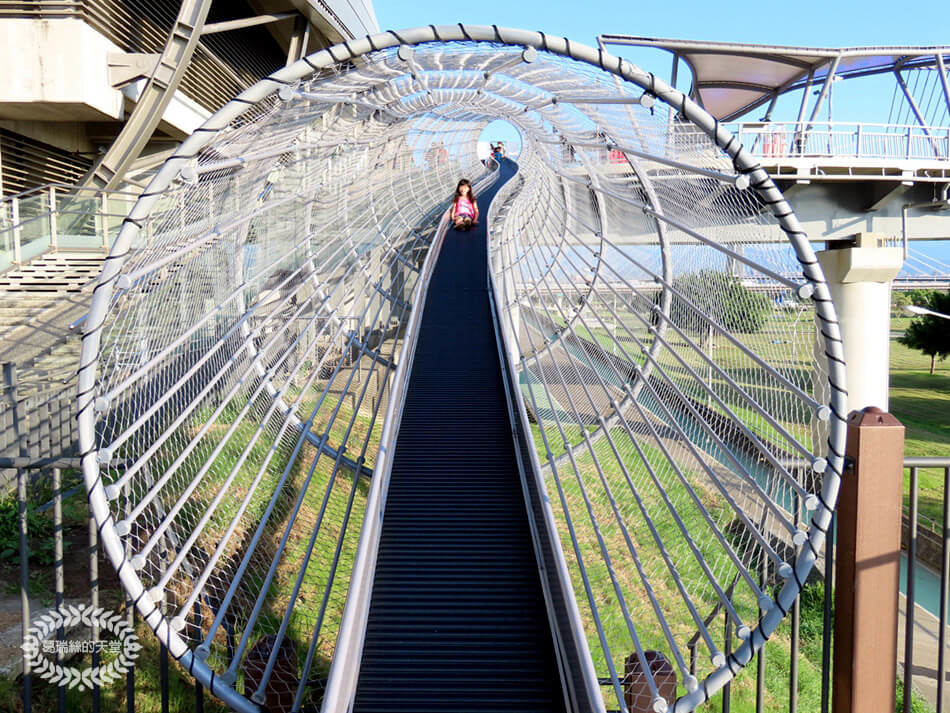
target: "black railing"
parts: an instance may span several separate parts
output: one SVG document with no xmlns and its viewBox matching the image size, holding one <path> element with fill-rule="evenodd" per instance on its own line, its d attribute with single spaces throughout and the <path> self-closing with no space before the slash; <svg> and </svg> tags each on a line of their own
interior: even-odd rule
<svg viewBox="0 0 950 713">
<path fill-rule="evenodd" d="M 112 579 L 111 567 L 101 565 L 97 527 L 86 509 L 71 428 L 63 428 L 58 453 L 45 428 L 42 453 L 33 441 L 38 431 L 28 425 L 38 417 L 25 411 L 34 401 L 17 399 L 15 377 L 8 366 L 0 420 L 8 433 L 0 460 L 0 471 L 16 476 L 8 478 L 2 494 L 8 508 L 16 506 L 17 532 L 0 533 L 1 544 L 9 545 L 11 537 L 19 554 L 17 572 L 21 594 L 21 620 L 26 631 L 39 613 L 30 611 L 30 600 L 49 598 L 52 610 L 63 613 L 71 601 L 65 584 L 68 578 L 75 596 L 77 570 L 86 570 L 89 591 L 82 598 L 94 607 L 115 605 L 112 599 L 124 596 Z M 949 520 L 950 500 L 942 496 L 943 522 L 919 516 L 920 473 L 929 469 L 942 472 L 943 494 L 950 488 L 950 458 L 906 457 L 903 462 L 909 478 L 903 537 L 906 560 L 903 649 L 902 668 L 896 701 L 899 711 L 920 710 L 921 698 L 925 709 L 943 713 L 947 664 L 946 649 L 947 604 L 950 597 L 950 532 L 942 525 Z M 139 675 L 133 666 L 124 675 L 125 695 L 110 695 L 104 708 L 104 687 L 98 684 L 83 693 L 37 680 L 25 656 L 19 686 L 25 713 L 35 711 L 65 713 L 81 702 L 82 708 L 96 713 L 114 708 L 112 701 L 121 701 L 121 708 L 134 713 L 137 699 L 146 695 L 149 704 L 140 707 L 168 710 L 172 700 L 191 701 L 195 711 L 205 710 L 205 691 L 169 661 L 168 650 L 156 644 L 157 680 Z M 767 682 L 765 657 L 759 654 L 754 685 L 754 711 L 776 710 L 779 699 L 788 713 L 799 712 L 802 639 L 821 640 L 820 656 L 810 647 L 820 673 L 820 713 L 830 711 L 832 682 L 833 589 L 826 585 L 805 603 L 809 625 L 802 634 L 803 606 L 797 599 L 786 624 L 789 647 L 787 667 L 781 665 L 777 646 L 769 655 L 769 665 L 788 672 L 780 691 L 774 675 Z M 834 547 L 828 547 L 815 570 L 815 580 L 834 581 Z M 706 709 L 728 712 L 736 705 L 734 686 L 726 686 L 718 701 L 712 701 Z M 933 590 L 935 581 L 940 582 L 936 614 L 922 605 L 921 587 Z M 50 591 L 36 592 L 37 582 L 52 573 Z M 729 627 L 729 618 L 716 609 L 708 614 L 708 624 L 723 615 L 723 625 Z M 134 626 L 133 609 L 127 601 L 123 610 L 124 619 Z M 81 532 L 86 554 L 77 556 L 81 543 L 66 541 Z M 98 653 L 91 653 L 86 662 L 94 668 L 103 664 Z M 67 633 L 61 626 L 52 635 L 54 642 L 65 642 Z M 109 693 L 116 693 L 123 684 L 116 680 L 109 685 Z M 67 654 L 57 651 L 55 662 L 62 666 Z M 815 632 L 814 621 L 821 618 L 820 632 Z M 834 520 L 828 541 L 834 543 Z M 193 690 L 183 697 L 181 687 Z"/>
</svg>

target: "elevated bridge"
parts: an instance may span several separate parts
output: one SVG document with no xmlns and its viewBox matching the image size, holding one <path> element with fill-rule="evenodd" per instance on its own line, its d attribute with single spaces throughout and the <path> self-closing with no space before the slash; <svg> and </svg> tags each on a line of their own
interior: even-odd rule
<svg viewBox="0 0 950 713">
<path fill-rule="evenodd" d="M 860 232 L 874 232 L 908 245 L 912 256 L 916 240 L 950 240 L 950 83 L 947 72 L 950 47 L 916 46 L 830 48 L 798 47 L 650 38 L 608 33 L 599 37 L 600 47 L 648 48 L 666 51 L 674 58 L 669 76 L 671 84 L 683 83 L 683 66 L 689 70 L 689 95 L 726 126 L 769 173 L 794 208 L 804 229 L 814 243 L 841 240 Z M 850 89 L 865 90 L 880 103 L 864 110 L 879 113 L 861 122 L 836 120 L 842 101 L 833 102 L 843 83 Z M 941 266 L 926 268 L 913 259 L 901 275 L 906 279 L 937 277 L 941 284 L 947 280 L 946 256 Z M 934 250 L 918 247 L 923 260 Z M 762 113 L 757 120 L 748 117 L 759 109 Z M 791 114 L 791 121 L 774 118 Z"/>
</svg>

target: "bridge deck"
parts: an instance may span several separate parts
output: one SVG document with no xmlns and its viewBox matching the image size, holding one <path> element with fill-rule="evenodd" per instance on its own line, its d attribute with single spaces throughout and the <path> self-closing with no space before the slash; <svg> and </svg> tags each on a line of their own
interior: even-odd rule
<svg viewBox="0 0 950 713">
<path fill-rule="evenodd" d="M 430 286 L 394 458 L 355 705 L 355 711 L 564 711 L 564 700 L 517 468 L 487 294 L 485 222 L 468 233 L 449 231 Z M 498 184 L 479 198 L 483 220 Z M 513 174 L 511 163 L 502 169 L 503 181 Z"/>
</svg>

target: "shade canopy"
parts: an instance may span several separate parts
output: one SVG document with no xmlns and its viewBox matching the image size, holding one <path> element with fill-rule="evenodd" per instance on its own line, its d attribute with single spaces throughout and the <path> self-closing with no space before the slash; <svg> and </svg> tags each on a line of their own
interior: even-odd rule
<svg viewBox="0 0 950 713">
<path fill-rule="evenodd" d="M 732 120 L 770 101 L 776 95 L 802 88 L 810 79 L 815 84 L 824 81 L 834 65 L 834 76 L 845 78 L 888 72 L 911 67 L 934 64 L 937 53 L 950 58 L 950 46 L 890 46 L 831 48 L 803 47 L 666 39 L 610 34 L 599 37 L 604 44 L 652 47 L 669 51 L 686 62 L 694 75 L 690 95 L 719 120 Z"/>
</svg>

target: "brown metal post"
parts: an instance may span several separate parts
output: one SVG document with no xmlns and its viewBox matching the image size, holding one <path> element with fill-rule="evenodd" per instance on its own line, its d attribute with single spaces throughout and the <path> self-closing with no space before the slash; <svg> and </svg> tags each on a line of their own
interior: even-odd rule
<svg viewBox="0 0 950 713">
<path fill-rule="evenodd" d="M 635 652 L 628 656 L 625 662 L 624 690 L 627 708 L 632 713 L 655 713 L 653 696 L 647 678 L 647 674 L 643 669 L 639 655 Z M 644 656 L 654 680 L 655 685 L 660 697 L 666 700 L 671 710 L 676 698 L 677 679 L 675 671 L 662 652 L 654 650 L 645 650 Z"/>
<path fill-rule="evenodd" d="M 904 427 L 895 417 L 875 407 L 869 407 L 860 412 L 854 412 L 849 416 L 846 454 L 851 464 L 843 476 L 838 508 L 837 563 L 835 597 L 833 713 L 892 713 L 894 706 L 897 660 L 897 632 L 904 438 Z"/>
</svg>

